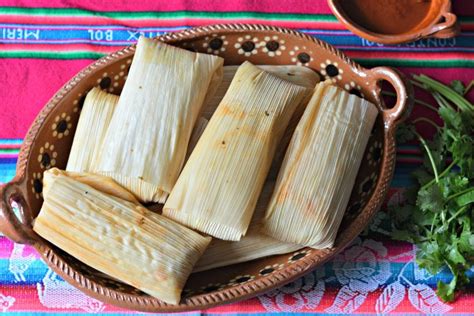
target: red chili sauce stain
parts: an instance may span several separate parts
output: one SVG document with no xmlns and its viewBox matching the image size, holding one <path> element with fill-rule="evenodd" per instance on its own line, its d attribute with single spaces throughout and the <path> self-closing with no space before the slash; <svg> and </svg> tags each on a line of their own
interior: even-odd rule
<svg viewBox="0 0 474 316">
<path fill-rule="evenodd" d="M 431 5 L 431 0 L 340 0 L 341 7 L 349 18 L 355 23 L 370 31 L 381 34 L 400 34 L 405 33 L 415 28 L 427 15 Z"/>
</svg>

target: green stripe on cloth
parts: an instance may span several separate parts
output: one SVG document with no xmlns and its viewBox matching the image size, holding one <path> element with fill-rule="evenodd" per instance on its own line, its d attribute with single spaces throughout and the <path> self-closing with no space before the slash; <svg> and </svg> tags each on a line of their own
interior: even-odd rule
<svg viewBox="0 0 474 316">
<path fill-rule="evenodd" d="M 438 60 L 419 60 L 401 59 L 353 58 L 353 60 L 367 67 L 383 65 L 397 67 L 417 67 L 424 68 L 422 67 L 439 68 L 474 68 L 474 59 L 460 59 Z M 105 56 L 106 54 L 97 52 L 85 51 L 55 52 L 53 51 L 0 51 L 0 58 L 32 58 L 55 59 L 96 59 Z"/>
<path fill-rule="evenodd" d="M 0 148 L 0 155 L 3 154 L 17 154 L 19 153 L 19 149 L 17 148 L 8 148 L 4 149 Z"/>
<path fill-rule="evenodd" d="M 29 51 L 0 51 L 0 58 L 32 58 L 55 59 L 97 59 L 106 55 L 106 54 L 96 52 L 80 51 L 63 52 Z"/>
</svg>

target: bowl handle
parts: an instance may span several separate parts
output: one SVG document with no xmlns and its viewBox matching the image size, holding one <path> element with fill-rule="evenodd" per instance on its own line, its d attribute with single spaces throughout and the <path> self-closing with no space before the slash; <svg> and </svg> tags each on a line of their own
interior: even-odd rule
<svg viewBox="0 0 474 316">
<path fill-rule="evenodd" d="M 413 106 L 414 96 L 413 87 L 411 83 L 407 80 L 405 76 L 396 70 L 388 67 L 377 67 L 367 71 L 368 76 L 372 77 L 370 89 L 373 93 L 379 104 L 382 104 L 382 112 L 385 128 L 390 128 L 397 125 L 405 119 L 407 118 L 410 113 Z M 396 93 L 396 102 L 394 106 L 390 108 L 386 108 L 381 97 L 381 90 L 380 81 L 387 80 L 393 87 Z"/>
<path fill-rule="evenodd" d="M 21 181 L 15 180 L 0 186 L 0 231 L 7 237 L 16 243 L 27 244 L 33 244 L 36 239 L 34 236 L 36 235 L 31 228 L 31 224 L 32 216 L 24 197 L 24 193 L 21 189 Z M 19 205 L 19 214 L 21 217 L 21 221 L 15 213 L 12 206 L 13 200 Z"/>
<path fill-rule="evenodd" d="M 460 25 L 455 14 L 448 12 L 444 12 L 443 16 L 445 20 L 444 22 L 433 25 L 428 31 L 424 32 L 423 37 L 427 36 L 437 38 L 450 38 L 455 36 L 459 33 L 460 29 Z"/>
</svg>

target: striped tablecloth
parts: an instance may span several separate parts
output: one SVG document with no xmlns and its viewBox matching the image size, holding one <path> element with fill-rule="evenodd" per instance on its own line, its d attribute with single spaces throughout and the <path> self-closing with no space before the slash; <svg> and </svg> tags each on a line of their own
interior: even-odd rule
<svg viewBox="0 0 474 316">
<path fill-rule="evenodd" d="M 14 175 L 18 151 L 28 127 L 47 100 L 72 76 L 95 59 L 136 41 L 139 35 L 153 36 L 194 26 L 218 23 L 242 22 L 267 24 L 293 28 L 322 39 L 342 50 L 350 57 L 367 67 L 385 65 L 397 67 L 406 73 L 424 73 L 445 82 L 457 79 L 467 82 L 474 78 L 474 0 L 454 1 L 454 12 L 461 18 L 462 34 L 454 39 L 430 39 L 402 45 L 388 47 L 366 41 L 350 33 L 333 17 L 325 1 L 286 0 L 282 1 L 259 0 L 194 1 L 188 0 L 144 1 L 38 0 L 0 0 L 0 183 L 9 181 Z M 335 259 L 316 271 L 283 288 L 250 300 L 191 314 L 219 314 L 292 312 L 297 313 L 356 313 L 371 314 L 389 312 L 404 313 L 433 313 L 474 314 L 474 286 L 470 285 L 454 304 L 444 304 L 433 293 L 438 279 L 450 280 L 448 272 L 433 276 L 418 268 L 414 263 L 414 248 L 412 244 L 396 242 L 385 237 L 388 222 L 386 213 L 381 212 L 367 231 Z M 60 279 L 38 259 L 38 254 L 30 247 L 12 243 L 4 237 L 0 237 L 0 311 L 24 315 L 30 313 L 83 314 L 91 312 L 110 315 L 131 313 L 89 298 Z M 410 184 L 409 174 L 422 160 L 417 146 L 404 146 L 399 149 L 395 176 L 387 202 L 391 203 L 399 198 L 400 189 Z M 412 116 L 429 115 L 416 106 Z"/>
</svg>

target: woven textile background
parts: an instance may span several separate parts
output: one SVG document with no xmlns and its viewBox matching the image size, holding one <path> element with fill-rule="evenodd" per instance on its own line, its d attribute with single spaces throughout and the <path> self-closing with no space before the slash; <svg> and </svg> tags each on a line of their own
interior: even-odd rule
<svg viewBox="0 0 474 316">
<path fill-rule="evenodd" d="M 51 96 L 72 76 L 95 59 L 136 41 L 139 35 L 153 36 L 198 25 L 241 22 L 258 23 L 293 28 L 314 36 L 335 46 L 364 66 L 370 67 L 382 65 L 397 67 L 407 74 L 424 73 L 445 82 L 457 79 L 468 82 L 474 78 L 474 0 L 454 0 L 454 11 L 459 17 L 462 27 L 460 36 L 450 39 L 430 39 L 397 46 L 385 46 L 369 42 L 351 34 L 331 14 L 325 0 L 258 0 L 195 1 L 191 0 L 94 1 L 90 0 L 0 0 L 0 183 L 9 181 L 14 175 L 17 156 L 23 137 L 38 112 Z M 454 304 L 444 304 L 433 294 L 437 280 L 450 280 L 448 272 L 433 276 L 418 268 L 414 263 L 414 248 L 411 244 L 392 241 L 386 235 L 389 225 L 387 214 L 381 211 L 367 231 L 342 253 L 318 270 L 280 289 L 250 300 L 191 314 L 257 314 L 282 312 L 303 313 L 309 312 L 334 314 L 347 313 L 375 314 L 384 312 L 450 314 L 474 314 L 474 285 L 470 285 Z M 12 243 L 0 235 L 0 311 L 18 315 L 48 313 L 62 315 L 94 313 L 113 315 L 132 313 L 100 302 L 86 296 L 60 279 L 40 261 L 36 252 L 30 247 Z M 400 198 L 400 190 L 410 184 L 410 172 L 421 163 L 421 154 L 416 145 L 399 147 L 397 162 L 397 169 L 387 203 L 392 203 Z M 413 117 L 432 114 L 415 106 Z M 472 279 L 474 270 L 469 273 Z"/>
</svg>

